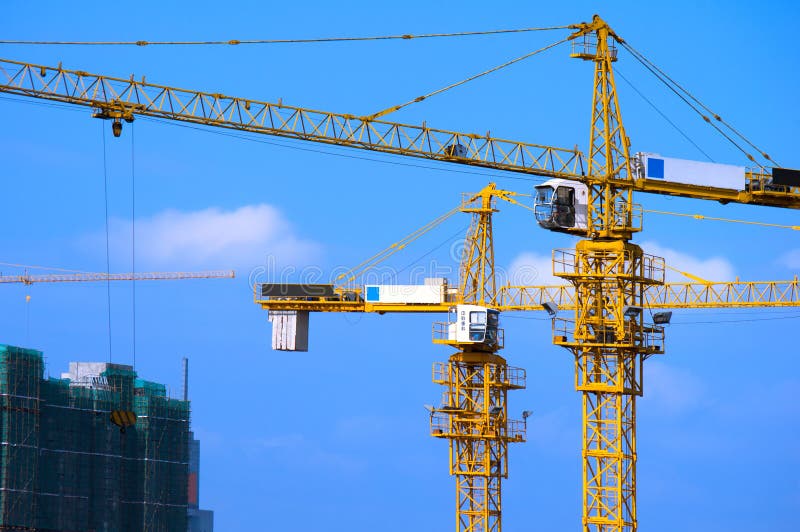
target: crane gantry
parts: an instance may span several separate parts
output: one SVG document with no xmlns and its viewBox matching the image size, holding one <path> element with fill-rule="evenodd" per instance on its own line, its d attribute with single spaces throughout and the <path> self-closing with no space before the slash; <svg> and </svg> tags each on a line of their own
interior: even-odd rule
<svg viewBox="0 0 800 532">
<path fill-rule="evenodd" d="M 598 15 L 591 22 L 572 25 L 573 57 L 594 63 L 592 111 L 588 156 L 577 150 L 506 140 L 489 136 L 407 125 L 374 118 L 326 112 L 190 90 L 48 66 L 0 59 L 0 92 L 92 107 L 95 117 L 112 120 L 114 135 L 120 135 L 123 122 L 147 116 L 534 175 L 550 178 L 550 196 L 543 188 L 537 196 L 538 220 L 541 226 L 583 237 L 573 249 L 554 252 L 554 274 L 571 283 L 568 287 L 491 287 L 492 247 L 485 228 L 470 234 L 477 259 L 463 271 L 459 304 L 480 303 L 492 310 L 539 310 L 544 302 L 559 300 L 561 309 L 574 309 L 573 319 L 553 318 L 553 342 L 570 350 L 575 360 L 576 389 L 582 393 L 583 427 L 583 530 L 603 532 L 636 530 L 636 397 L 643 394 L 641 375 L 644 359 L 664 352 L 663 326 L 645 323 L 643 309 L 798 305 L 797 282 L 665 284 L 663 259 L 649 255 L 630 240 L 641 230 L 641 211 L 633 201 L 634 191 L 707 200 L 800 209 L 800 173 L 766 164 L 770 156 L 758 153 L 765 162 L 742 172 L 741 184 L 735 187 L 665 179 L 663 163 L 651 173 L 648 158 L 632 155 L 622 120 L 612 65 L 617 60 L 616 44 L 626 44 Z M 451 468 L 459 477 L 459 530 L 500 530 L 499 483 L 491 483 L 504 476 L 505 445 L 516 438 L 507 421 L 504 391 L 518 387 L 497 350 L 503 343 L 484 339 L 477 345 L 450 340 L 443 341 L 458 349 L 437 380 L 448 387 L 447 431 L 437 433 L 451 439 Z M 257 302 L 271 311 L 443 312 L 455 303 L 444 299 L 434 305 L 401 305 L 370 302 L 366 295 L 346 289 L 320 297 L 278 298 L 257 291 Z M 484 204 L 468 212 L 490 223 L 493 206 Z M 478 497 L 470 478 L 486 480 Z M 576 223 L 576 207 L 584 208 L 585 220 Z M 480 469 L 452 469 L 469 462 Z M 578 191 L 586 194 L 582 204 L 576 199 Z M 464 280 L 479 279 L 475 288 Z M 565 188 L 567 200 L 557 195 Z M 721 120 L 715 115 L 705 121 Z"/>
</svg>

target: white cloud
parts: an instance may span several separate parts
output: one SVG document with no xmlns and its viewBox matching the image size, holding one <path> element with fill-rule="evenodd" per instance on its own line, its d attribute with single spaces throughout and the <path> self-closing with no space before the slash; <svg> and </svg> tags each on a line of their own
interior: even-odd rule
<svg viewBox="0 0 800 532">
<path fill-rule="evenodd" d="M 795 250 L 788 252 L 780 257 L 778 261 L 780 264 L 789 268 L 796 269 L 800 268 L 800 249 L 795 249 Z"/>
<path fill-rule="evenodd" d="M 531 252 L 523 252 L 514 259 L 509 266 L 506 278 L 500 275 L 498 279 L 498 284 L 505 284 L 506 280 L 512 285 L 520 286 L 541 285 L 554 285 L 567 284 L 564 280 L 552 275 L 552 259 L 550 255 L 541 255 Z"/>
<path fill-rule="evenodd" d="M 646 253 L 664 258 L 667 266 L 686 272 L 710 281 L 731 281 L 735 279 L 734 267 L 728 260 L 722 257 L 699 258 L 662 246 L 654 241 L 647 241 L 640 245 Z M 667 281 L 676 282 L 692 282 L 688 279 L 673 270 L 667 269 L 666 274 Z"/>
<path fill-rule="evenodd" d="M 318 254 L 320 247 L 318 243 L 298 237 L 292 225 L 276 207 L 265 204 L 243 206 L 234 210 L 224 210 L 215 207 L 187 212 L 170 209 L 147 218 L 137 220 L 135 225 L 136 239 L 136 261 L 141 268 L 158 268 L 168 266 L 174 268 L 202 267 L 225 268 L 263 264 L 267 256 L 273 256 L 277 264 L 286 264 L 309 261 Z M 114 220 L 111 235 L 117 257 L 130 249 L 131 221 Z"/>
</svg>

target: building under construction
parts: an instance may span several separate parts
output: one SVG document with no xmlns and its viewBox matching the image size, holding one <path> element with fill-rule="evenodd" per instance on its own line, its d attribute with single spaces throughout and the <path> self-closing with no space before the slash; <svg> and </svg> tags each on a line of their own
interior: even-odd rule
<svg viewBox="0 0 800 532">
<path fill-rule="evenodd" d="M 0 344 L 0 530 L 17 531 L 178 531 L 188 529 L 187 516 L 189 453 L 189 402 L 169 398 L 164 385 L 139 379 L 131 366 L 108 363 L 70 362 L 70 371 L 59 378 L 45 378 L 42 352 Z M 130 411 L 136 414 L 136 424 L 123 430 L 110 422 L 112 411 Z"/>
</svg>

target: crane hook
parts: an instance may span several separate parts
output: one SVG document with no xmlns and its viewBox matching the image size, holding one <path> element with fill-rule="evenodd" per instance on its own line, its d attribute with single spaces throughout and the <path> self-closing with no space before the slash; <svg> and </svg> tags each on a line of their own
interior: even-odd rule
<svg viewBox="0 0 800 532">
<path fill-rule="evenodd" d="M 114 137 L 120 137 L 122 132 L 122 128 L 123 126 L 120 118 L 118 117 L 114 119 L 112 125 L 112 132 Z"/>
</svg>

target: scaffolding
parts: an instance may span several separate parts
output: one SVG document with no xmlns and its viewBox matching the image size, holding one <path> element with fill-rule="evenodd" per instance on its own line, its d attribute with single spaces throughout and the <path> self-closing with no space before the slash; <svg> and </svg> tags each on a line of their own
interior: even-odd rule
<svg viewBox="0 0 800 532">
<path fill-rule="evenodd" d="M 169 531 L 186 529 L 188 465 L 189 402 L 169 398 L 163 385 L 139 379 L 131 367 L 117 364 L 94 364 L 103 370 L 90 377 L 45 379 L 42 352 L 0 344 L 0 397 L 3 401 L 0 422 L 0 531 Z M 113 410 L 132 410 L 137 416 L 137 423 L 123 432 L 108 419 Z"/>
</svg>

